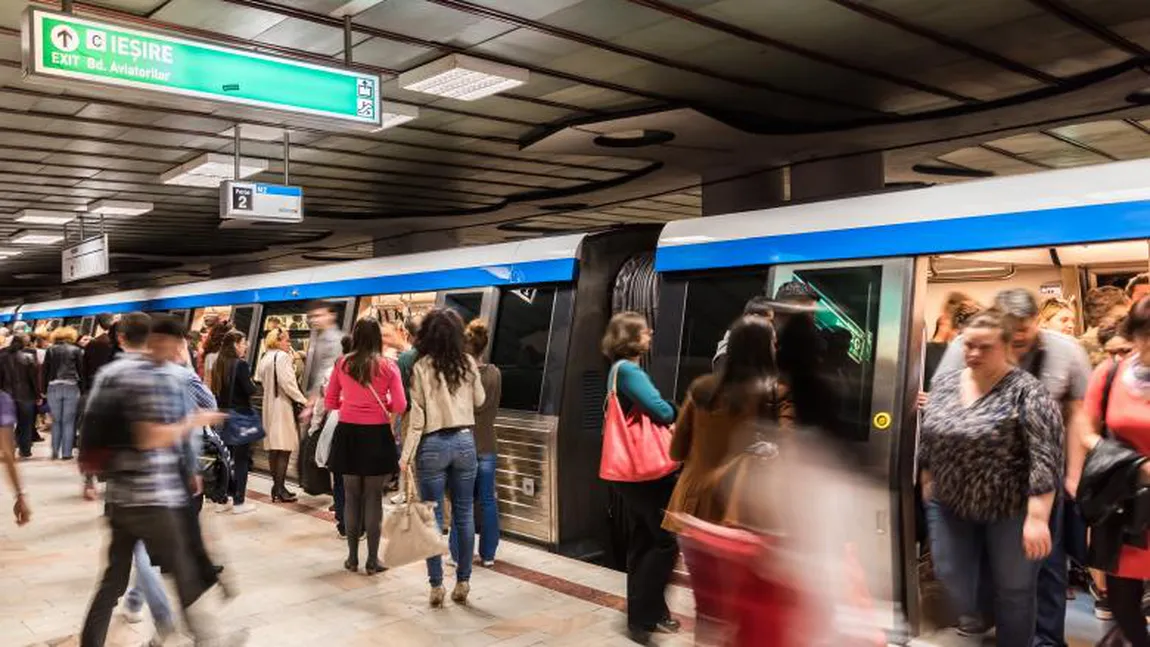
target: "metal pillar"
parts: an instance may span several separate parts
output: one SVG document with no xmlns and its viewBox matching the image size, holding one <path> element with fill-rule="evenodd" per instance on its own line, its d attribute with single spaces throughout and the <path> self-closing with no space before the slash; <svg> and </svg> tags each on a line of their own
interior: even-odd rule
<svg viewBox="0 0 1150 647">
<path fill-rule="evenodd" d="M 352 52 L 352 44 L 353 40 L 352 35 L 352 19 L 351 15 L 345 15 L 344 18 L 343 28 L 344 50 L 344 60 L 346 65 L 351 65 L 353 61 Z"/>
<path fill-rule="evenodd" d="M 289 167 L 290 145 L 290 132 L 286 128 L 283 132 L 283 184 L 286 186 L 290 185 Z"/>
<path fill-rule="evenodd" d="M 233 145 L 234 149 L 234 180 L 240 180 L 241 172 L 241 125 L 237 122 L 234 127 L 234 141 Z"/>
</svg>

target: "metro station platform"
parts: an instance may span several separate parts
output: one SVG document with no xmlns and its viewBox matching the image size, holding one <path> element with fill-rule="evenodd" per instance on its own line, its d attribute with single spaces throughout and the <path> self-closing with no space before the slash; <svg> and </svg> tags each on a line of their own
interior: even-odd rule
<svg viewBox="0 0 1150 647">
<path fill-rule="evenodd" d="M 495 569 L 475 568 L 469 606 L 461 607 L 448 602 L 443 610 L 428 608 L 426 572 L 420 563 L 371 577 L 342 570 L 346 548 L 327 512 L 330 498 L 301 496 L 297 504 L 271 504 L 265 495 L 271 482 L 252 475 L 250 500 L 259 505 L 255 513 L 236 517 L 206 509 L 201 519 L 214 556 L 233 574 L 241 592 L 226 612 L 227 621 L 251 628 L 250 646 L 321 645 L 347 647 L 382 645 L 413 647 L 439 645 L 521 647 L 536 645 L 595 645 L 599 647 L 631 645 L 623 634 L 625 581 L 623 574 L 506 540 L 501 543 Z M 101 518 L 102 504 L 82 500 L 76 464 L 34 459 L 20 464 L 33 510 L 33 522 L 20 529 L 6 516 L 0 524 L 0 646 L 74 647 L 90 599 L 103 568 L 107 531 Z M 108 647 L 139 647 L 153 635 L 150 620 L 129 625 L 117 611 L 109 634 Z M 685 625 L 682 635 L 658 637 L 659 645 L 691 645 L 693 601 L 689 590 L 673 585 L 668 598 Z M 168 645 L 191 644 L 177 639 Z"/>
</svg>

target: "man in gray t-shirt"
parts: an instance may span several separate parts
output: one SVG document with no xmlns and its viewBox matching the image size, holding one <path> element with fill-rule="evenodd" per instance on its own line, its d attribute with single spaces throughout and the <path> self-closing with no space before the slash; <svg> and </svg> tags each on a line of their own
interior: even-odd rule
<svg viewBox="0 0 1150 647">
<path fill-rule="evenodd" d="M 1086 352 L 1074 338 L 1059 333 L 1039 329 L 1038 322 L 1039 309 L 1034 297 L 1025 289 L 1018 288 L 1002 291 L 995 298 L 995 306 L 1020 322 L 1011 345 L 1019 366 L 1039 379 L 1062 409 L 1065 434 L 1064 446 L 1068 465 L 1082 465 L 1083 461 L 1074 459 L 1084 451 L 1082 442 L 1090 428 L 1091 423 L 1083 410 L 1082 403 L 1091 374 L 1091 366 Z M 1064 494 L 1056 498 L 1050 515 L 1051 525 L 1052 552 L 1043 563 L 1038 579 L 1038 618 L 1035 635 L 1034 647 L 1061 647 L 1065 645 L 1065 621 L 1067 578 L 1067 557 L 1063 528 L 1067 514 L 1077 514 L 1069 497 Z M 950 344 L 936 371 L 936 376 L 960 370 L 965 367 L 963 338 L 959 336 Z M 1067 491 L 1076 491 L 1079 474 L 1068 474 L 1066 478 Z M 1085 539 L 1070 537 L 1074 544 Z M 988 577 L 984 568 L 982 577 Z"/>
<path fill-rule="evenodd" d="M 331 302 L 314 302 L 308 306 L 308 323 L 317 333 L 311 353 L 311 361 L 304 385 L 310 399 L 316 398 L 327 373 L 331 371 L 341 352 L 341 342 L 343 334 L 337 324 L 337 311 Z M 311 411 L 310 404 L 305 410 Z"/>
</svg>

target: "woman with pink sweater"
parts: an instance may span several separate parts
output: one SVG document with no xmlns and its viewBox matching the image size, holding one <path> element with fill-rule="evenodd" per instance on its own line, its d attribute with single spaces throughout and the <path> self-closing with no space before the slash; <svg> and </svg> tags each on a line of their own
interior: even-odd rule
<svg viewBox="0 0 1150 647">
<path fill-rule="evenodd" d="M 360 537 L 366 530 L 368 550 L 365 572 L 370 576 L 384 570 L 378 559 L 382 518 L 382 496 L 390 477 L 399 472 L 396 444 L 390 424 L 393 415 L 403 412 L 407 405 L 399 371 L 394 362 L 383 357 L 381 326 L 375 319 L 361 319 L 355 325 L 352 335 L 352 351 L 336 361 L 325 397 L 325 406 L 330 411 L 339 411 L 339 422 L 335 430 L 328 466 L 332 472 L 344 475 L 345 499 L 344 515 L 349 553 L 344 565 L 348 571 L 358 571 L 358 546 Z"/>
</svg>

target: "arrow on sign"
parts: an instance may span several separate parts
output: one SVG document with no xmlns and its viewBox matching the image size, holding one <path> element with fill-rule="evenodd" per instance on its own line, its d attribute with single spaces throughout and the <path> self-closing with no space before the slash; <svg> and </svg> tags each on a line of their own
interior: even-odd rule
<svg viewBox="0 0 1150 647">
<path fill-rule="evenodd" d="M 79 38 L 75 30 L 68 26 L 64 25 L 58 25 L 52 29 L 51 36 L 52 42 L 60 49 L 66 52 L 70 52 L 76 49 L 79 43 Z"/>
</svg>

